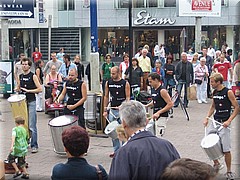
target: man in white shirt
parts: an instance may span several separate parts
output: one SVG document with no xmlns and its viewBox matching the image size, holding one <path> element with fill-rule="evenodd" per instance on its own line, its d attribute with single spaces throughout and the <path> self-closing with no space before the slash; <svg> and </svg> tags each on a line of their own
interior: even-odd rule
<svg viewBox="0 0 240 180">
<path fill-rule="evenodd" d="M 216 55 L 215 49 L 211 46 L 213 45 L 210 45 L 208 49 L 207 54 L 208 55 L 211 57 L 213 58 L 211 59 L 215 59 Z"/>
</svg>

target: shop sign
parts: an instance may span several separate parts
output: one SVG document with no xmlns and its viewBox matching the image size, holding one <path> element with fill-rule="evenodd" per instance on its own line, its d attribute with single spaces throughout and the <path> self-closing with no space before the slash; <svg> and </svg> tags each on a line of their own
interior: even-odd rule
<svg viewBox="0 0 240 180">
<path fill-rule="evenodd" d="M 149 12 L 148 14 L 146 10 L 142 10 L 137 14 L 137 18 L 138 19 L 134 20 L 134 24 L 137 25 L 164 25 L 168 24 L 170 25 L 174 24 L 176 20 L 172 20 L 169 18 L 159 18 L 159 19 L 155 17 L 152 17 Z"/>
<path fill-rule="evenodd" d="M 192 3 L 192 10 L 195 11 L 200 11 L 198 10 L 202 11 L 200 10 L 212 11 L 212 1 L 210 0 L 199 0 L 201 1 L 197 0 L 193 0 Z"/>
<path fill-rule="evenodd" d="M 8 20 L 8 24 L 12 25 L 21 24 L 21 20 Z"/>
</svg>

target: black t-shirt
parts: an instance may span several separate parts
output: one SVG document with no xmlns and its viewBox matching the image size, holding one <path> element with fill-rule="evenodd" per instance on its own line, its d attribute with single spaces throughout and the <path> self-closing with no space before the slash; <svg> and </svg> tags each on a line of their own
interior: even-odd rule
<svg viewBox="0 0 240 180">
<path fill-rule="evenodd" d="M 31 72 L 27 74 L 26 75 L 22 74 L 19 75 L 20 83 L 20 87 L 22 87 L 28 89 L 35 89 L 37 88 L 34 82 L 33 77 L 34 74 Z M 35 95 L 35 93 L 31 93 L 27 92 L 29 93 L 23 91 L 22 93 L 26 95 L 26 100 L 29 102 L 34 101 L 36 100 Z"/>
<path fill-rule="evenodd" d="M 167 79 L 173 79 L 173 75 L 175 74 L 175 66 L 171 64 L 166 64 L 164 65 L 165 77 Z M 172 75 L 165 73 L 168 71 L 173 71 L 173 74 Z"/>
<path fill-rule="evenodd" d="M 66 84 L 66 91 L 69 98 L 68 99 L 67 104 L 69 105 L 73 105 L 79 101 L 81 98 L 82 100 L 82 85 L 83 81 L 79 80 L 75 81 L 77 82 L 73 82 L 67 81 Z M 83 104 L 79 106 L 79 107 L 83 107 Z"/>
<path fill-rule="evenodd" d="M 119 81 L 114 81 L 111 79 L 106 83 L 108 83 L 109 93 L 110 91 L 111 103 L 111 107 L 115 107 L 120 106 L 122 102 L 126 100 L 126 92 L 125 94 L 126 81 L 122 79 Z"/>
<path fill-rule="evenodd" d="M 182 80 L 186 80 L 186 75 L 187 63 L 184 63 L 183 61 L 182 66 L 182 73 L 180 79 Z"/>
<path fill-rule="evenodd" d="M 141 77 L 143 76 L 143 72 L 141 68 L 142 67 L 137 67 L 135 70 L 132 66 L 132 76 L 131 87 L 137 85 L 140 87 L 141 85 Z M 129 73 L 129 69 L 128 67 L 125 73 L 125 75 L 128 75 Z"/>
<path fill-rule="evenodd" d="M 231 102 L 228 97 L 228 88 L 224 87 L 221 91 L 214 90 L 213 95 L 213 99 L 215 106 L 216 111 L 214 115 L 214 119 L 217 120 L 221 120 L 226 121 L 230 117 L 231 111 Z"/>
<path fill-rule="evenodd" d="M 160 110 L 164 108 L 167 104 L 163 98 L 162 99 L 161 92 L 159 92 L 163 89 L 165 89 L 161 86 L 159 87 L 155 90 L 153 87 L 151 90 L 151 94 L 153 102 L 154 108 L 154 113 L 155 113 Z M 168 111 L 161 114 L 160 113 L 160 117 L 168 117 L 168 112 Z"/>
</svg>

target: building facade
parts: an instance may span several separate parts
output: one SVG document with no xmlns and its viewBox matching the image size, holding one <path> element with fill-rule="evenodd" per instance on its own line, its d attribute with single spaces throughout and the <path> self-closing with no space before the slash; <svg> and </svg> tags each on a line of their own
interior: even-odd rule
<svg viewBox="0 0 240 180">
<path fill-rule="evenodd" d="M 83 60 L 89 60 L 89 56 L 91 50 L 90 43 L 90 0 L 41 0 L 35 1 L 34 6 L 34 19 L 8 19 L 9 33 L 9 43 L 12 48 L 12 57 L 17 59 L 17 55 L 23 52 L 30 57 L 35 47 L 39 47 L 43 55 L 43 59 L 47 60 L 50 52 L 58 52 L 59 48 L 64 48 L 66 53 L 70 53 L 72 57 L 76 54 L 80 54 Z M 148 44 L 152 50 L 156 42 L 165 45 L 170 53 L 179 53 L 183 51 L 187 51 L 189 45 L 194 47 L 195 33 L 195 17 L 178 17 L 178 4 L 181 0 L 132 0 L 132 16 L 133 38 L 133 53 L 134 55 L 139 47 Z M 101 0 L 97 1 L 98 31 L 98 39 L 99 53 L 102 58 L 105 54 L 109 53 L 116 57 L 121 57 L 123 53 L 129 52 L 129 27 L 128 0 Z M 227 43 L 229 47 L 233 49 L 234 53 L 234 58 L 239 51 L 240 35 L 240 4 L 239 0 L 221 0 L 221 17 L 202 17 L 202 29 L 201 46 L 207 46 L 211 45 L 216 49 L 221 49 L 222 44 Z"/>
</svg>

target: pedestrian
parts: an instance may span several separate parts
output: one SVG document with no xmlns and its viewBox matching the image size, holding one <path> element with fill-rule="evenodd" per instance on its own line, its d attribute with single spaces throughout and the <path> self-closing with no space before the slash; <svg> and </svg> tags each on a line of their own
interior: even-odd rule
<svg viewBox="0 0 240 180">
<path fill-rule="evenodd" d="M 22 64 L 22 59 L 26 57 L 24 53 L 21 53 L 19 56 L 19 61 L 15 63 L 14 68 L 14 78 L 16 83 L 18 80 L 19 75 L 23 73 L 22 66 L 21 62 Z"/>
<path fill-rule="evenodd" d="M 52 66 L 53 64 L 54 66 L 55 64 L 57 73 L 62 64 L 62 62 L 57 59 L 56 54 L 54 51 L 52 54 L 51 52 L 51 58 L 53 59 L 47 62 L 43 71 L 45 77 L 48 73 L 49 73 Z"/>
<path fill-rule="evenodd" d="M 79 180 L 83 179 L 96 180 L 103 179 L 101 180 L 106 180 L 108 179 L 108 175 L 102 165 L 93 166 L 89 164 L 85 158 L 84 159 L 84 154 L 88 152 L 87 151 L 89 147 L 89 136 L 86 130 L 81 127 L 77 126 L 73 126 L 63 130 L 62 136 L 62 140 L 64 147 L 68 160 L 65 164 L 61 163 L 58 164 L 53 167 L 51 179 L 54 180 L 61 180 L 72 179 Z"/>
<path fill-rule="evenodd" d="M 60 48 L 58 54 L 57 52 L 56 58 L 63 63 L 64 63 L 64 57 L 65 53 L 64 52 L 64 48 Z"/>
<path fill-rule="evenodd" d="M 160 77 L 161 84 L 164 86 L 165 84 L 164 79 L 165 81 L 165 72 L 162 66 L 162 62 L 160 60 L 156 60 L 155 63 L 155 67 L 151 69 L 153 70 L 150 72 L 154 73 L 154 72 L 158 74 Z"/>
<path fill-rule="evenodd" d="M 181 61 L 178 62 L 176 66 L 176 70 L 175 73 L 176 79 L 178 83 L 177 84 L 177 90 L 180 95 L 183 87 L 184 85 L 184 105 L 187 109 L 188 105 L 187 92 L 187 89 L 190 85 L 191 82 L 193 85 L 193 81 L 194 75 L 192 62 L 191 64 L 187 59 L 187 54 L 186 52 L 182 52 L 181 57 Z M 179 95 L 174 104 L 174 107 L 178 107 L 179 103 L 179 99 L 180 97 Z"/>
<path fill-rule="evenodd" d="M 50 71 L 46 76 L 45 80 L 45 84 L 48 85 L 48 83 L 53 83 L 54 81 L 61 82 L 62 82 L 62 78 L 60 74 L 56 71 L 57 69 L 55 65 L 53 64 L 50 69 Z"/>
<path fill-rule="evenodd" d="M 154 52 L 154 65 L 155 63 L 155 62 L 158 58 L 160 61 L 160 48 L 157 41 L 156 43 L 155 41 Z"/>
<path fill-rule="evenodd" d="M 231 90 L 227 88 L 222 84 L 224 79 L 223 78 L 222 74 L 218 73 L 215 73 L 210 76 L 210 82 L 213 89 L 214 89 L 213 94 L 213 100 L 209 110 L 207 116 L 204 120 L 203 123 L 205 127 L 208 125 L 208 121 L 211 116 L 213 115 L 214 120 L 215 120 L 220 123 L 222 123 L 223 129 L 219 132 L 218 129 L 221 125 L 217 124 L 215 127 L 215 122 L 210 123 L 208 129 L 207 134 L 213 133 L 217 133 L 219 135 L 223 153 L 224 153 L 226 166 L 227 167 L 226 178 L 230 179 L 234 179 L 234 174 L 231 169 L 231 163 L 232 159 L 231 152 L 231 148 L 230 127 L 231 123 L 237 115 L 239 112 L 239 106 L 237 101 L 232 91 L 233 90 Z M 214 160 L 214 164 L 213 166 L 216 171 L 218 171 L 223 167 L 218 160 Z M 232 108 L 233 106 L 233 110 L 232 112 Z"/>
<path fill-rule="evenodd" d="M 42 54 L 39 50 L 38 47 L 35 47 L 35 50 L 32 54 L 33 61 L 36 65 L 36 62 L 42 59 Z"/>
<path fill-rule="evenodd" d="M 129 55 L 128 54 L 124 54 L 123 57 L 123 62 L 120 63 L 119 67 L 122 78 L 123 80 L 125 75 L 126 70 L 129 66 Z"/>
<path fill-rule="evenodd" d="M 77 78 L 77 70 L 74 68 L 73 68 L 69 70 L 68 79 L 65 84 L 62 91 L 57 100 L 58 103 L 63 100 L 66 94 L 67 94 L 68 97 L 67 104 L 64 109 L 64 114 L 66 115 L 73 114 L 77 116 L 78 116 L 78 125 L 84 128 L 85 128 L 84 109 L 84 103 L 87 99 L 87 91 L 85 83 Z"/>
<path fill-rule="evenodd" d="M 171 98 L 172 96 L 172 89 L 175 87 L 176 83 L 175 78 L 174 80 L 175 70 L 175 66 L 172 64 L 173 60 L 171 55 L 169 55 L 168 57 L 167 55 L 166 63 L 163 68 L 165 72 L 165 88 L 167 89 L 170 96 Z"/>
<path fill-rule="evenodd" d="M 81 62 L 81 59 L 79 54 L 78 54 L 76 55 L 75 55 L 74 59 L 74 63 L 75 63 L 77 67 L 78 77 L 79 80 L 84 80 L 84 66 Z"/>
<path fill-rule="evenodd" d="M 8 156 L 8 162 L 11 163 L 15 170 L 15 175 L 14 173 L 13 178 L 17 178 L 18 176 L 22 175 L 21 178 L 25 179 L 29 179 L 29 175 L 26 168 L 26 163 L 25 158 L 27 154 L 28 148 L 27 150 L 28 146 L 27 140 L 28 136 L 27 130 L 24 127 L 25 120 L 22 117 L 18 116 L 15 118 L 15 122 L 16 126 L 12 129 L 12 140 L 11 144 L 10 153 Z M 19 166 L 22 168 L 23 174 L 22 173 L 19 169 L 18 166 Z M 16 163 L 16 158 L 18 163 L 17 165 Z"/>
<path fill-rule="evenodd" d="M 112 62 L 111 61 L 111 55 L 109 54 L 108 53 L 105 57 L 105 61 L 102 65 L 101 72 L 102 90 L 104 96 L 105 92 L 105 85 L 107 81 L 111 79 L 111 68 L 115 66 L 116 65 Z"/>
<path fill-rule="evenodd" d="M 36 75 L 30 71 L 30 69 L 32 65 L 32 61 L 28 58 L 23 58 L 22 60 L 22 64 L 23 74 L 19 74 L 19 79 L 17 85 L 16 91 L 26 95 L 26 99 L 28 111 L 29 125 L 30 132 L 31 136 L 31 140 L 30 144 L 32 151 L 32 153 L 37 153 L 38 151 L 38 144 L 37 139 L 38 141 L 37 127 L 37 123 L 36 104 L 36 99 L 35 94 L 38 93 L 42 92 L 42 88 L 40 83 Z"/>
<path fill-rule="evenodd" d="M 199 161 L 187 158 L 180 158 L 182 159 L 178 159 L 169 164 L 167 168 L 164 171 L 161 177 L 161 180 L 214 180 L 217 178 L 217 174 L 214 170 L 212 166 L 204 162 Z"/>
<path fill-rule="evenodd" d="M 145 107 L 139 101 L 130 100 L 122 103 L 122 106 L 120 106 L 120 116 L 124 130 L 128 140 L 116 153 L 111 163 L 109 175 L 109 179 L 122 179 L 126 180 L 135 179 L 143 180 L 148 179 L 159 179 L 162 174 L 163 170 L 173 161 L 180 158 L 179 154 L 173 145 L 168 141 L 164 139 L 158 138 L 150 132 L 145 129 L 147 120 Z"/>
<path fill-rule="evenodd" d="M 157 124 L 156 127 L 156 131 L 158 135 L 158 132 L 161 136 L 164 134 L 166 127 L 167 122 L 168 120 L 169 110 L 172 108 L 173 104 L 167 90 L 164 88 L 161 82 L 159 74 L 155 73 L 152 73 L 148 75 L 148 80 L 151 87 L 151 92 L 152 100 L 148 105 L 147 103 L 146 107 L 153 107 L 153 113 L 152 118 L 154 121 L 155 119 Z"/>
<path fill-rule="evenodd" d="M 209 75 L 208 73 L 208 69 L 206 65 L 206 61 L 205 57 L 202 57 L 200 60 L 200 64 L 196 66 L 194 70 L 195 78 L 195 82 L 197 86 L 197 100 L 199 104 L 203 103 L 207 103 L 207 80 Z"/>
<path fill-rule="evenodd" d="M 43 89 L 43 79 L 44 75 L 43 74 L 42 67 L 44 66 L 44 62 L 42 60 L 38 60 L 35 64 L 36 65 L 35 72 L 36 75 L 40 84 L 42 87 Z M 43 104 L 42 100 L 43 98 L 43 93 L 41 92 L 37 93 L 36 94 L 36 111 L 38 112 L 42 112 L 43 110 L 42 104 Z"/>
<path fill-rule="evenodd" d="M 72 63 L 70 57 L 70 55 L 69 54 L 65 54 L 63 60 L 64 58 L 64 62 L 59 69 L 58 73 L 62 76 L 62 79 L 65 83 L 68 79 L 68 74 L 71 69 L 76 69 L 77 71 L 77 67 L 76 64 Z"/>
<path fill-rule="evenodd" d="M 233 76 L 233 72 L 231 63 L 227 60 L 226 61 L 225 55 L 223 52 L 220 56 L 220 62 L 217 62 L 217 63 L 213 65 L 213 68 L 214 72 L 218 72 L 221 73 L 224 79 L 223 81 L 223 85 L 228 88 L 230 86 L 231 86 Z M 228 78 L 229 76 L 230 78 L 230 79 Z M 230 71 L 230 75 L 229 73 Z"/>
<path fill-rule="evenodd" d="M 129 83 L 125 80 L 121 78 L 121 76 L 120 71 L 118 66 L 115 66 L 111 68 L 111 79 L 107 81 L 105 86 L 104 103 L 104 111 L 103 116 L 107 119 L 108 117 L 109 122 L 111 122 L 117 119 L 120 124 L 122 120 L 118 120 L 119 116 L 119 106 L 121 106 L 122 102 L 126 100 L 130 100 L 130 87 Z M 112 153 L 111 152 L 110 157 L 113 157 L 115 152 L 119 149 L 120 145 L 119 139 L 112 139 L 113 146 L 114 150 L 114 153 Z M 109 103 L 110 105 L 110 110 L 108 111 L 107 107 Z M 110 104 L 109 102 L 109 94 L 110 96 Z"/>
<path fill-rule="evenodd" d="M 152 68 L 151 63 L 151 59 L 147 56 L 148 50 L 144 48 L 142 50 L 142 55 L 138 58 L 139 64 L 139 68 L 140 66 L 143 72 L 143 88 L 141 90 L 147 91 L 147 82 L 148 74 L 151 72 Z"/>
</svg>

